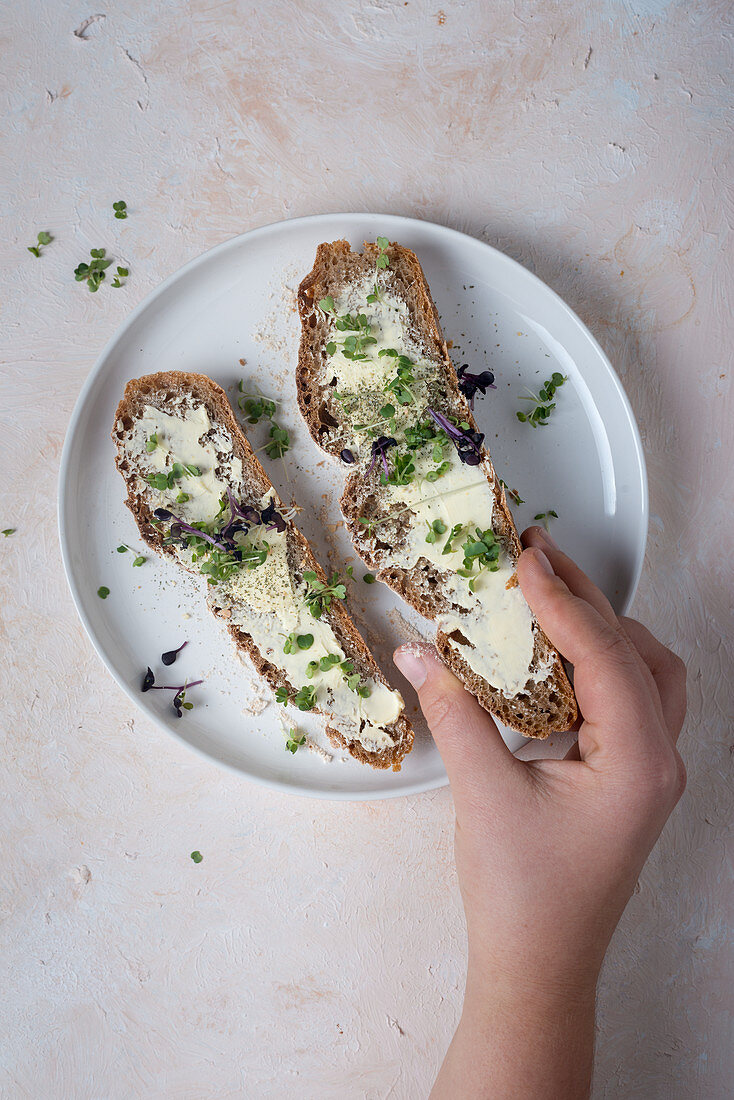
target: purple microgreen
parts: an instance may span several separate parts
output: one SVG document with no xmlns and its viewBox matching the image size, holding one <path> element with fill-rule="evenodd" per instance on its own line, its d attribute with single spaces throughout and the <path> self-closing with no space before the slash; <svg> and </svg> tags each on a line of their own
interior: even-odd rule
<svg viewBox="0 0 734 1100">
<path fill-rule="evenodd" d="M 398 445 L 394 437 L 381 436 L 372 443 L 371 453 L 372 460 L 367 470 L 367 474 L 371 473 L 378 459 L 381 460 L 386 477 L 389 477 L 389 468 L 386 455 L 387 450 Z"/>
<path fill-rule="evenodd" d="M 176 649 L 164 652 L 161 656 L 161 660 L 164 665 L 169 666 L 175 662 L 180 651 L 188 644 L 188 639 Z"/>
<path fill-rule="evenodd" d="M 351 450 L 345 448 L 341 450 L 340 455 L 341 460 L 346 464 L 355 464 L 355 459 L 354 455 Z"/>
<path fill-rule="evenodd" d="M 144 676 L 141 688 L 141 692 L 146 692 L 154 686 L 155 682 L 155 676 L 150 667 L 148 667 Z"/>
<path fill-rule="evenodd" d="M 435 411 L 429 407 L 427 411 L 437 425 L 451 438 L 455 445 L 461 461 L 470 466 L 478 466 L 482 459 L 481 447 L 485 434 L 454 425 L 444 414 Z"/>
<path fill-rule="evenodd" d="M 460 380 L 459 384 L 459 388 L 462 394 L 469 400 L 471 408 L 473 409 L 476 392 L 478 391 L 484 396 L 487 390 L 497 388 L 494 384 L 494 374 L 489 370 L 485 370 L 478 374 L 468 373 L 468 364 L 464 364 L 457 370 L 457 375 Z"/>
<path fill-rule="evenodd" d="M 286 529 L 286 522 L 282 515 L 275 509 L 275 503 L 272 498 L 267 507 L 262 511 L 260 516 L 262 524 L 266 526 L 266 529 L 273 529 L 283 533 Z"/>
</svg>

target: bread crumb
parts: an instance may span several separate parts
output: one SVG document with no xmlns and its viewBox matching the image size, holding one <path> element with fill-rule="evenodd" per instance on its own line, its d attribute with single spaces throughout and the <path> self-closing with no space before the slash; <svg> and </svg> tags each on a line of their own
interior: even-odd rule
<svg viewBox="0 0 734 1100">
<path fill-rule="evenodd" d="M 333 762 L 333 755 L 329 753 L 319 745 L 310 739 L 307 739 L 306 746 L 309 750 L 318 756 L 325 763 L 329 763 Z"/>
<path fill-rule="evenodd" d="M 273 699 L 271 692 L 264 684 L 252 683 L 249 687 L 249 694 L 246 702 L 242 709 L 242 713 L 251 716 L 258 716 L 272 703 Z"/>
<path fill-rule="evenodd" d="M 505 586 L 506 590 L 509 590 L 518 586 L 518 581 L 517 574 L 513 573 L 507 582 Z"/>
</svg>

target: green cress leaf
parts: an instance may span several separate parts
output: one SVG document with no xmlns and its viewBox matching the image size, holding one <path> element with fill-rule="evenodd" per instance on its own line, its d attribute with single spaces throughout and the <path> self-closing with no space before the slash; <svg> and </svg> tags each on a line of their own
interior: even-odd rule
<svg viewBox="0 0 734 1100">
<path fill-rule="evenodd" d="M 197 850 L 190 853 L 190 857 L 197 865 L 203 861 L 203 857 L 201 853 Z"/>
<path fill-rule="evenodd" d="M 106 586 L 100 586 L 97 591 L 98 597 L 104 600 L 108 597 L 110 593 L 110 589 Z"/>
</svg>

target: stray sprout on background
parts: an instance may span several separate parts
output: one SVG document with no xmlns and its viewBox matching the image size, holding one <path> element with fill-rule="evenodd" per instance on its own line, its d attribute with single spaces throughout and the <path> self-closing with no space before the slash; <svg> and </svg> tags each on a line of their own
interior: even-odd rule
<svg viewBox="0 0 734 1100">
<path fill-rule="evenodd" d="M 138 567 L 143 565 L 147 560 L 144 555 L 137 555 L 132 563 L 133 567 Z M 120 544 L 117 548 L 117 553 L 120 554 L 130 551 L 134 553 L 135 551 L 131 547 L 126 544 Z"/>
<path fill-rule="evenodd" d="M 556 406 L 552 399 L 556 392 L 567 380 L 567 376 L 563 376 L 558 372 L 554 372 L 550 379 L 546 380 L 536 396 L 528 389 L 528 396 L 520 395 L 519 400 L 532 401 L 534 406 L 528 414 L 521 411 L 516 412 L 517 419 L 524 423 L 528 423 L 533 427 L 546 426 L 551 413 Z"/>
<path fill-rule="evenodd" d="M 551 520 L 558 517 L 558 514 L 555 510 L 551 509 L 546 512 L 536 514 L 533 518 L 537 521 L 542 521 L 544 526 L 548 531 Z"/>
<path fill-rule="evenodd" d="M 114 217 L 117 219 L 126 219 L 128 215 L 127 210 L 126 202 L 122 200 L 113 203 Z"/>
<path fill-rule="evenodd" d="M 27 250 L 36 257 L 39 258 L 43 248 L 53 241 L 53 237 L 46 231 L 40 231 L 37 235 L 37 244 L 32 246 L 28 246 Z"/>
</svg>

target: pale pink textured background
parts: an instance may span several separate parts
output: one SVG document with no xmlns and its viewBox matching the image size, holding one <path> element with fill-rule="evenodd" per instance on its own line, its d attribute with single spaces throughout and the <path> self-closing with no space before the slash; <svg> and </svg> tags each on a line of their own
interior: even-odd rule
<svg viewBox="0 0 734 1100">
<path fill-rule="evenodd" d="M 448 790 L 382 804 L 332 804 L 293 799 L 254 787 L 196 758 L 140 717 L 107 676 L 78 623 L 60 567 L 55 521 L 55 480 L 62 439 L 75 399 L 99 350 L 134 304 L 185 260 L 245 229 L 302 213 L 351 209 L 393 212 L 437 220 L 487 239 L 538 273 L 580 313 L 611 357 L 631 398 L 645 442 L 651 485 L 651 539 L 635 612 L 689 662 L 690 715 L 682 740 L 690 787 L 641 878 L 609 954 L 600 993 L 596 1098 L 724 1100 L 731 1086 L 731 970 L 725 914 L 733 895 L 724 857 L 731 813 L 732 406 L 728 295 L 732 286 L 727 170 L 731 173 L 731 44 L 728 3 L 591 0 L 587 4 L 342 0 L 338 3 L 83 2 L 20 0 L 1 12 L 3 161 L 0 178 L 2 373 L 0 415 L 1 523 L 19 532 L 0 544 L 3 777 L 0 897 L 0 1096 L 16 1098 L 413 1098 L 425 1096 L 460 1010 L 464 960 L 463 925 L 452 860 L 452 808 Z M 132 272 L 127 289 L 90 295 L 70 274 L 87 249 L 109 237 L 109 204 L 124 196 L 133 214 L 115 227 Z M 43 227 L 57 238 L 40 262 L 24 250 Z M 89 15 L 104 14 L 78 37 L 73 33 Z M 198 868 L 187 856 L 195 846 L 206 855 Z"/>
</svg>

